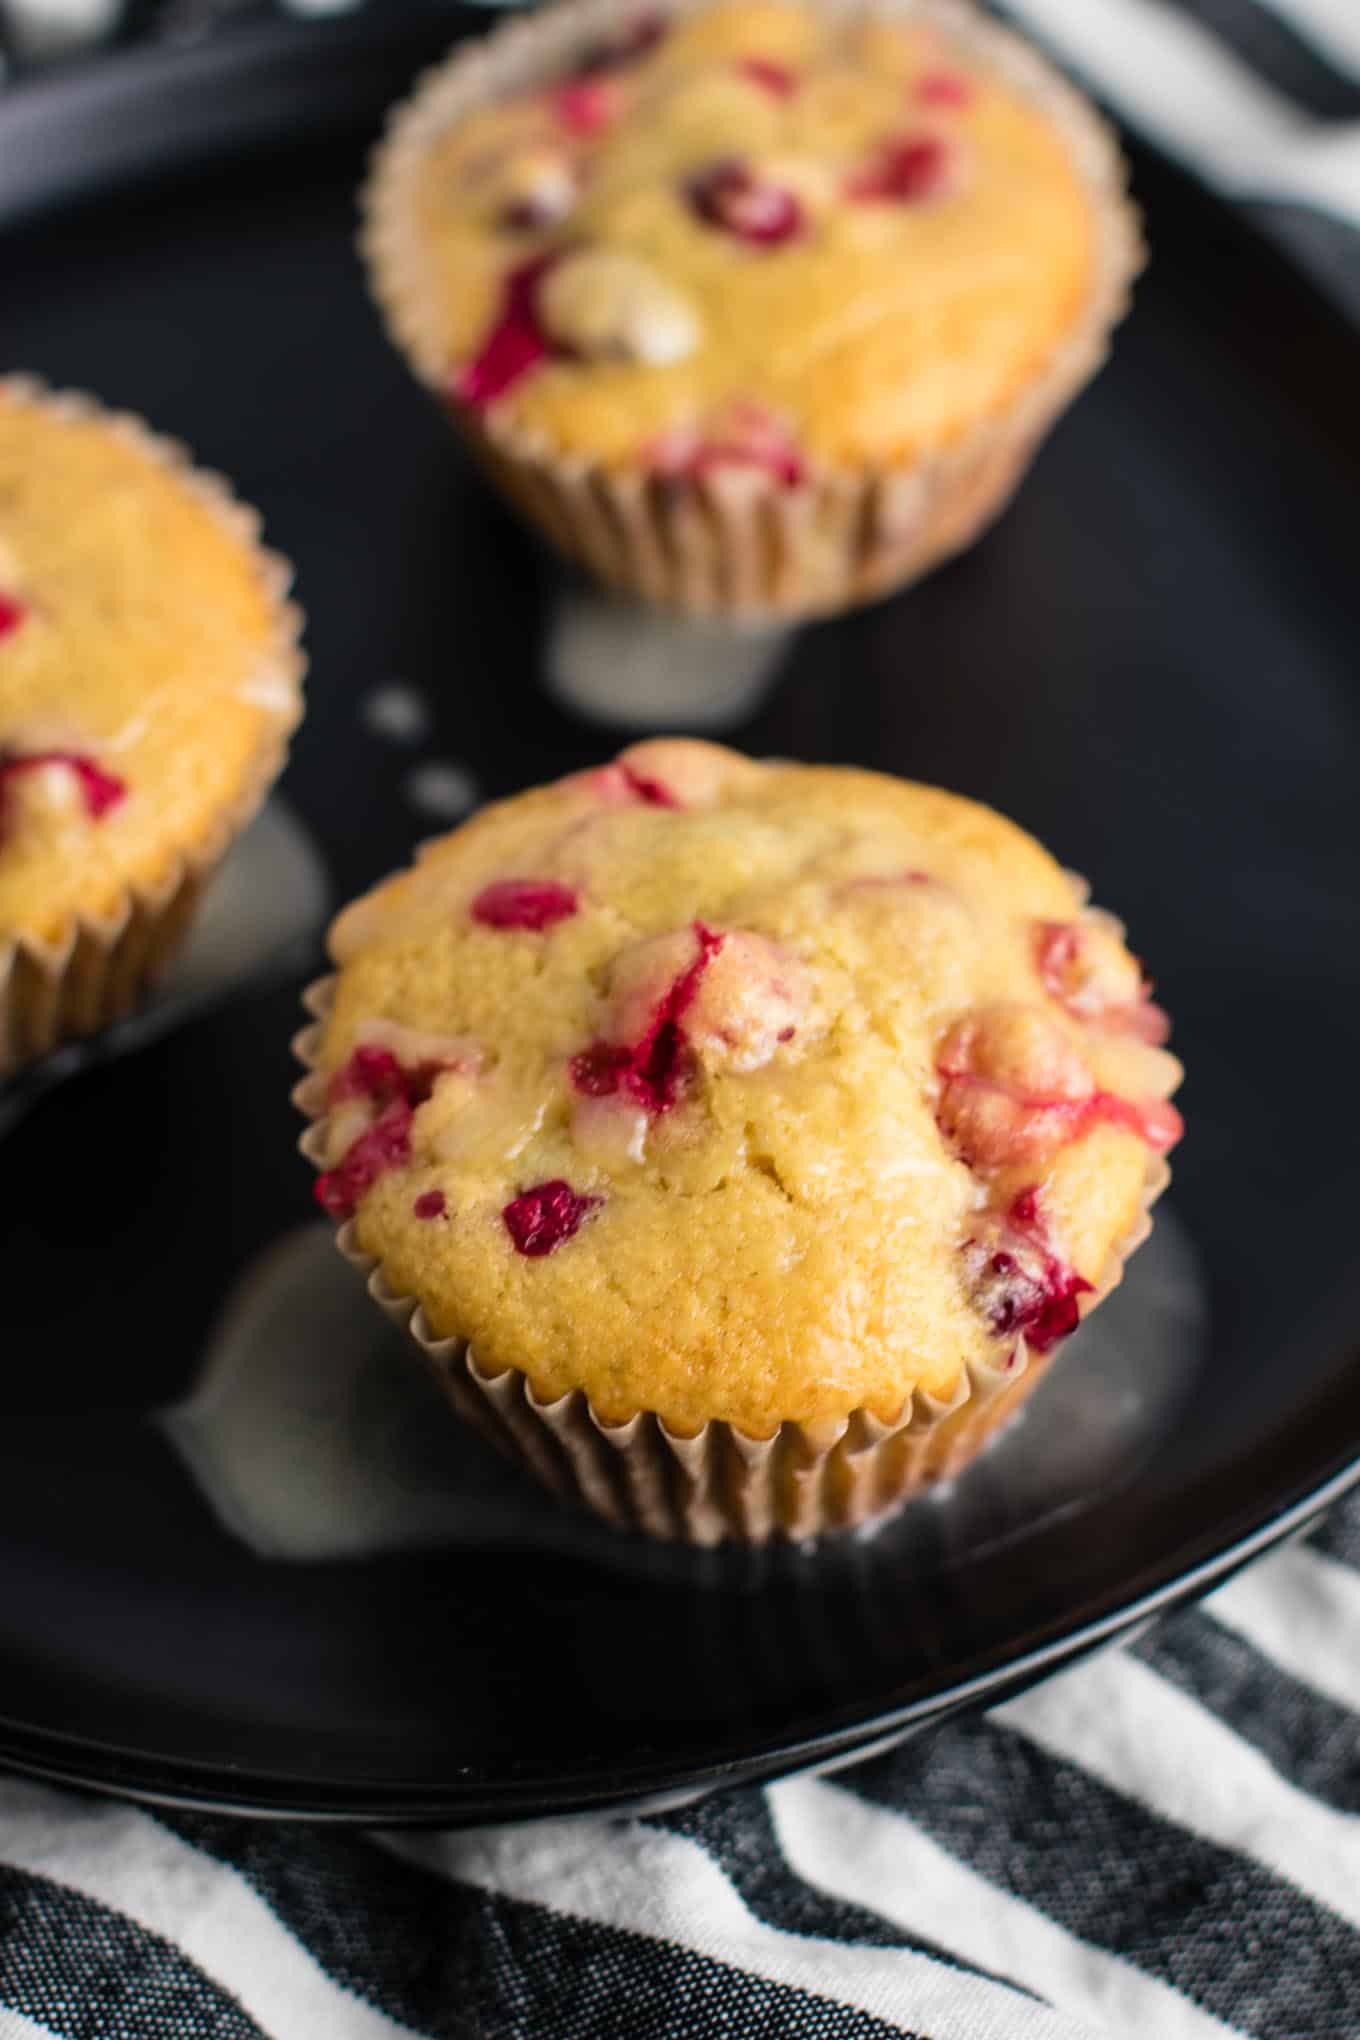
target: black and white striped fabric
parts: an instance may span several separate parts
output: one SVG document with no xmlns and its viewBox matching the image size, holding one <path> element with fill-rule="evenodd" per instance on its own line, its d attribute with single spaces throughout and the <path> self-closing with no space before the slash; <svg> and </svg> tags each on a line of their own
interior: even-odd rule
<svg viewBox="0 0 1360 2040">
<path fill-rule="evenodd" d="M 22 1781 L 0 1781 L 0 2040 L 396 2040 L 903 2040 L 1352 2040 L 1360 2027 L 1360 1496 L 1314 1532 L 1127 1649 L 1108 1652 L 983 1718 L 968 1718 L 828 1779 L 800 1777 L 643 1821 L 562 1820 L 497 1831 L 365 1835 L 119 1806 Z"/>
<path fill-rule="evenodd" d="M 1353 318 L 1360 320 L 1360 0 L 1004 0 L 1005 12 L 1086 81 L 1113 113 L 1230 200 L 1243 206 Z"/>
<path fill-rule="evenodd" d="M 645 1821 L 561 1821 L 491 1833 L 363 1835 L 124 1807 L 22 1781 L 0 1779 L 0 2040 L 615 2040 L 1359 2040 L 1360 2023 L 1360 1495 L 1305 1541 L 1275 1555 L 1138 1643 L 1073 1669 L 985 1718 L 968 1718 L 830 1779 L 798 1778 Z M 1360 317 L 1360 0 L 1010 0 L 1006 11 L 1084 75 L 1112 108 L 1283 238 L 1340 302 Z M 232 0 L 0 0 L 15 52 L 135 32 L 196 33 L 265 6 Z M 295 15 L 347 12 L 345 0 L 292 0 Z"/>
</svg>

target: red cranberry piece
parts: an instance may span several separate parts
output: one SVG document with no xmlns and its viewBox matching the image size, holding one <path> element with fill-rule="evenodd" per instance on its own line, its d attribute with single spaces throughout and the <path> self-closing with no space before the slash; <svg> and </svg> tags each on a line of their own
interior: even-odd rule
<svg viewBox="0 0 1360 2040">
<path fill-rule="evenodd" d="M 122 779 L 106 771 L 88 757 L 81 754 L 56 750 L 48 750 L 24 755 L 0 754 L 0 810 L 2 806 L 6 780 L 29 771 L 55 766 L 67 768 L 77 780 L 87 815 L 97 822 L 126 797 L 127 787 Z"/>
<path fill-rule="evenodd" d="M 604 76 L 583 75 L 558 86 L 553 94 L 553 106 L 560 123 L 571 135 L 589 138 L 605 129 L 614 119 L 619 107 L 619 93 L 612 80 Z"/>
<path fill-rule="evenodd" d="M 1026 1093 L 976 1077 L 946 1073 L 938 1110 L 938 1123 L 949 1142 L 971 1168 L 982 1171 L 1042 1160 L 1084 1133 L 1090 1123 L 1092 1098 L 1081 1100 L 1056 1099 Z"/>
<path fill-rule="evenodd" d="M 798 81 L 794 72 L 773 60 L 760 57 L 748 57 L 739 61 L 737 68 L 741 75 L 777 99 L 790 97 L 797 88 Z"/>
<path fill-rule="evenodd" d="M 1079 958 L 1081 945 L 1081 932 L 1076 923 L 1045 921 L 1037 924 L 1035 938 L 1037 967 L 1041 980 L 1049 994 L 1064 1004 L 1068 1003 L 1071 973 Z"/>
<path fill-rule="evenodd" d="M 773 443 L 760 447 L 742 441 L 720 440 L 700 446 L 691 465 L 691 472 L 701 475 L 730 466 L 751 466 L 762 468 L 783 488 L 797 488 L 804 480 L 805 468 L 802 456 L 788 444 L 780 445 Z"/>
<path fill-rule="evenodd" d="M 1131 1033 L 1153 1046 L 1161 1046 L 1170 1035 L 1170 1022 L 1165 1012 L 1152 1001 L 1150 982 L 1136 979 L 1138 966 L 1123 958 L 1129 976 L 1135 978 L 1135 996 L 1128 996 L 1122 969 L 1111 978 L 1108 964 L 1103 978 L 1097 961 L 1093 963 L 1088 932 L 1077 922 L 1040 921 L 1035 930 L 1036 968 L 1047 993 L 1084 1023 L 1112 1031 Z"/>
<path fill-rule="evenodd" d="M 1136 1101 L 1128 1100 L 1108 1092 L 1098 1092 L 1092 1103 L 1090 1118 L 1123 1127 L 1136 1134 L 1157 1152 L 1167 1152 L 1178 1143 L 1184 1132 L 1184 1122 L 1181 1113 L 1169 1101 L 1157 1099 Z"/>
<path fill-rule="evenodd" d="M 969 1166 L 983 1170 L 1040 1161 L 1102 1123 L 1125 1127 L 1160 1152 L 1172 1147 L 1184 1128 L 1177 1110 L 1160 1098 L 1130 1100 L 1096 1087 L 1087 1066 L 1060 1029 L 1037 1009 L 1001 1004 L 965 1018 L 952 1029 L 942 1045 L 936 1068 L 942 1081 L 937 1116 L 942 1132 Z"/>
<path fill-rule="evenodd" d="M 955 167 L 955 154 L 950 145 L 937 136 L 922 136 L 886 143 L 871 166 L 853 176 L 847 187 L 848 197 L 860 201 L 923 202 L 939 195 L 948 187 Z"/>
<path fill-rule="evenodd" d="M 1080 1320 L 1079 1297 L 1093 1286 L 1078 1274 L 1046 1256 L 1038 1272 L 1024 1266 L 1016 1257 L 1000 1249 L 986 1262 L 979 1295 L 996 1335 L 1023 1334 L 1031 1350 L 1046 1353 L 1057 1341 L 1075 1330 Z"/>
<path fill-rule="evenodd" d="M 1075 1329 L 1080 1319 L 1079 1296 L 1091 1292 L 1093 1285 L 1055 1255 L 1040 1208 L 1037 1186 L 1020 1191 L 1003 1217 L 984 1220 L 977 1234 L 965 1242 L 964 1253 L 974 1300 L 997 1336 L 1023 1335 L 1032 1351 L 1043 1353 Z"/>
<path fill-rule="evenodd" d="M 0 640 L 15 631 L 24 620 L 27 613 L 26 606 L 17 599 L 0 591 Z"/>
<path fill-rule="evenodd" d="M 314 1189 L 317 1200 L 330 1217 L 342 1221 L 352 1216 L 362 1195 L 388 1170 L 404 1165 L 409 1159 L 412 1106 L 404 1097 L 396 1097 L 387 1105 L 370 1127 L 353 1143 L 339 1165 L 318 1178 Z"/>
<path fill-rule="evenodd" d="M 702 220 L 751 245 L 768 248 L 780 246 L 802 231 L 804 216 L 802 203 L 796 194 L 780 186 L 762 181 L 736 157 L 716 160 L 693 177 L 685 187 L 689 203 Z"/>
<path fill-rule="evenodd" d="M 566 207 L 554 194 L 541 197 L 526 197 L 508 204 L 498 216 L 498 225 L 508 232 L 527 234 L 547 231 L 558 224 L 565 216 Z"/>
<path fill-rule="evenodd" d="M 609 807 L 624 807 L 639 803 L 678 811 L 712 806 L 730 782 L 733 765 L 732 756 L 705 742 L 683 738 L 654 738 L 628 746 L 612 763 L 571 777 L 566 783 Z"/>
<path fill-rule="evenodd" d="M 679 809 L 681 804 L 667 786 L 657 778 L 644 774 L 626 762 L 620 761 L 618 767 L 629 789 L 639 801 L 644 804 L 671 809 Z"/>
<path fill-rule="evenodd" d="M 668 29 L 663 17 L 646 15 L 615 37 L 589 47 L 567 80 L 555 89 L 552 102 L 560 122 L 572 135 L 586 137 L 599 133 L 615 119 L 622 101 L 610 75 L 642 60 L 660 43 Z"/>
<path fill-rule="evenodd" d="M 954 71 L 938 70 L 924 75 L 916 82 L 915 93 L 921 103 L 940 107 L 961 108 L 968 106 L 974 98 L 974 86 L 968 78 Z"/>
<path fill-rule="evenodd" d="M 395 1055 L 387 1049 L 361 1046 L 355 1049 L 347 1063 L 332 1076 L 328 1088 L 328 1103 L 336 1104 L 360 1097 L 384 1103 L 401 1093 L 402 1071 Z"/>
<path fill-rule="evenodd" d="M 492 929 L 541 932 L 576 913 L 578 905 L 578 895 L 569 887 L 548 880 L 508 879 L 489 884 L 472 902 L 472 919 Z"/>
<path fill-rule="evenodd" d="M 598 1041 L 571 1059 L 569 1070 L 573 1086 L 584 1095 L 595 1098 L 611 1096 L 617 1093 L 624 1078 L 633 1066 L 633 1051 L 627 1047 Z"/>
<path fill-rule="evenodd" d="M 936 1067 L 942 1080 L 937 1117 L 946 1138 L 971 1167 L 985 1169 L 1040 1161 L 1083 1131 L 1096 1089 L 1088 1067 L 1061 1027 L 1040 1009 L 1003 1002 L 979 1009 L 956 1023 L 941 1045 Z"/>
<path fill-rule="evenodd" d="M 692 925 L 698 948 L 694 960 L 672 984 L 655 1011 L 646 1034 L 633 1051 L 633 1064 L 627 1086 L 648 1111 L 662 1112 L 674 1105 L 682 1072 L 684 1041 L 681 1023 L 697 997 L 701 982 L 712 960 L 723 947 L 724 937 L 697 921 Z"/>
<path fill-rule="evenodd" d="M 938 883 L 930 873 L 916 868 L 907 868 L 898 873 L 845 880 L 839 890 L 851 895 L 868 892 L 883 893 L 899 889 L 903 886 L 917 887 L 934 885 Z"/>
<path fill-rule="evenodd" d="M 411 1128 L 415 1110 L 428 1100 L 445 1064 L 431 1061 L 405 1069 L 390 1050 L 361 1045 L 331 1078 L 326 1093 L 331 1106 L 362 1097 L 379 1109 L 373 1123 L 353 1142 L 340 1163 L 318 1179 L 314 1190 L 319 1204 L 335 1219 L 351 1217 L 361 1196 L 387 1171 L 409 1161 Z"/>
<path fill-rule="evenodd" d="M 575 1234 L 588 1214 L 604 1202 L 601 1198 L 576 1192 L 564 1179 L 554 1179 L 534 1186 L 520 1194 L 503 1208 L 502 1218 L 516 1251 L 525 1257 L 538 1258 L 549 1254 Z"/>
<path fill-rule="evenodd" d="M 550 252 L 520 266 L 507 274 L 498 314 L 477 355 L 457 374 L 454 384 L 455 396 L 479 411 L 488 407 L 557 350 L 537 318 L 536 295 L 539 282 L 558 256 Z"/>
<path fill-rule="evenodd" d="M 125 782 L 119 777 L 104 770 L 88 758 L 73 755 L 51 754 L 46 762 L 64 764 L 75 774 L 79 782 L 86 809 L 91 819 L 98 820 L 123 800 L 127 791 Z"/>
<path fill-rule="evenodd" d="M 572 1059 L 568 1069 L 574 1088 L 591 1097 L 610 1096 L 622 1090 L 655 1116 L 670 1110 L 678 1100 L 690 1057 L 681 1022 L 697 996 L 705 970 L 723 945 L 724 937 L 697 921 L 693 926 L 698 948 L 694 961 L 671 984 L 654 1011 L 642 1039 L 631 1046 L 598 1041 Z"/>
<path fill-rule="evenodd" d="M 447 1204 L 445 1193 L 437 1188 L 423 1192 L 417 1196 L 412 1205 L 413 1216 L 421 1220 L 432 1220 L 442 1217 L 446 1214 Z"/>
<path fill-rule="evenodd" d="M 728 467 L 755 467 L 768 473 L 781 487 L 794 488 L 801 484 L 806 473 L 802 455 L 777 419 L 754 402 L 729 405 L 704 431 L 676 433 L 651 448 L 651 463 L 657 472 L 674 481 L 695 481 Z"/>
<path fill-rule="evenodd" d="M 684 804 L 660 778 L 643 772 L 621 759 L 583 776 L 584 782 L 596 797 L 611 806 L 642 804 L 680 811 Z"/>
<path fill-rule="evenodd" d="M 938 1115 L 940 1127 L 970 1166 L 983 1170 L 1040 1160 L 1079 1139 L 1100 1123 L 1124 1127 L 1159 1152 L 1166 1152 L 1181 1139 L 1185 1126 L 1179 1111 L 1166 1100 L 1128 1100 L 1108 1091 L 1096 1090 L 1084 1099 L 1064 1099 L 1031 1094 L 984 1079 L 946 1072 Z M 985 1119 L 980 1109 L 990 1099 L 994 1107 Z"/>
<path fill-rule="evenodd" d="M 434 1083 L 447 1065 L 437 1062 L 425 1062 L 410 1068 L 403 1067 L 393 1052 L 385 1048 L 359 1045 L 342 1068 L 334 1073 L 328 1087 L 328 1102 L 333 1105 L 363 1097 L 382 1109 L 398 1097 L 413 1109 L 427 1101 L 432 1092 Z"/>
</svg>

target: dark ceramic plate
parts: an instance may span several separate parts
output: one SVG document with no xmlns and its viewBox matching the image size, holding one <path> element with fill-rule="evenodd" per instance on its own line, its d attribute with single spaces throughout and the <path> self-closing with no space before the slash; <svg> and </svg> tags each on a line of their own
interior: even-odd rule
<svg viewBox="0 0 1360 2040">
<path fill-rule="evenodd" d="M 1137 159 L 1155 258 L 1108 370 L 1059 427 L 1017 504 L 979 548 L 904 597 L 789 640 L 766 701 L 730 732 L 751 751 L 876 764 L 956 786 L 1019 816 L 1128 916 L 1178 1023 L 1189 1128 L 1165 1222 L 1123 1289 L 1064 1358 L 1024 1425 L 955 1489 L 862 1543 L 764 1557 L 659 1552 L 562 1516 L 453 1436 L 313 1224 L 288 1094 L 299 975 L 262 977 L 153 1042 L 53 1086 L 7 1135 L 0 1164 L 0 1757 L 31 1771 L 184 1800 L 342 1818 L 478 1820 L 643 1801 L 838 1757 L 1016 1685 L 1205 1585 L 1307 1519 L 1356 1476 L 1360 1439 L 1355 1212 L 1360 1209 L 1358 700 L 1353 523 L 1360 456 L 1353 339 L 1291 270 L 1165 165 Z M 310 710 L 284 789 L 344 895 L 404 856 L 438 809 L 580 766 L 612 743 L 544 694 L 544 645 L 564 598 L 553 566 L 485 494 L 378 333 L 351 253 L 354 184 L 380 109 L 450 32 L 444 23 L 250 32 L 12 91 L 0 104 L 5 360 L 133 406 L 233 475 L 297 565 L 313 653 Z M 167 1428 L 153 1414 L 199 1390 Z"/>
</svg>

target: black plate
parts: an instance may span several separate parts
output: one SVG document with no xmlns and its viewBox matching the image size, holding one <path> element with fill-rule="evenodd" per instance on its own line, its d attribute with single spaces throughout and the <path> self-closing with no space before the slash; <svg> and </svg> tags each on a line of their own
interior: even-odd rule
<svg viewBox="0 0 1360 2040">
<path fill-rule="evenodd" d="M 1222 1574 L 1342 1491 L 1360 1453 L 1354 1218 L 1360 1206 L 1358 730 L 1354 646 L 1354 517 L 1360 436 L 1352 338 L 1293 272 L 1169 168 L 1139 157 L 1137 182 L 1157 255 L 1108 371 L 1059 428 L 1017 505 L 982 546 L 907 596 L 793 640 L 771 698 L 733 737 L 754 752 L 866 762 L 961 787 L 1028 823 L 1130 919 L 1178 1022 L 1188 1124 L 1170 1223 L 1115 1303 L 1098 1365 L 1069 1354 L 1023 1429 L 942 1503 L 921 1505 L 875 1539 L 807 1557 L 667 1554 L 573 1523 L 490 1475 L 408 1400 L 422 1392 L 304 1233 L 255 1282 L 315 1283 L 315 1338 L 361 1322 L 398 1405 L 369 1425 L 362 1354 L 346 1421 L 384 1434 L 401 1536 L 436 1537 L 435 1548 L 341 1556 L 349 1503 L 320 1502 L 327 1556 L 307 1564 L 255 1555 L 220 1521 L 148 1412 L 186 1393 L 239 1276 L 311 1210 L 288 1097 L 296 986 L 258 986 L 134 1056 L 59 1086 L 6 1139 L 0 1173 L 3 1387 L 0 1478 L 0 1754 L 18 1766 L 146 1794 L 331 1817 L 481 1819 L 635 1801 L 831 1758 L 1022 1681 Z M 17 91 L 0 103 L 6 359 L 139 409 L 235 476 L 298 567 L 314 659 L 310 711 L 285 788 L 347 894 L 429 832 L 404 797 L 412 754 L 369 733 L 359 708 L 377 681 L 400 674 L 435 704 L 422 755 L 455 759 L 495 793 L 586 763 L 608 742 L 544 698 L 539 668 L 557 572 L 482 490 L 379 335 L 351 253 L 354 185 L 379 109 L 449 30 L 444 27 L 254 32 Z M 307 1430 L 283 1454 L 267 1408 L 245 1471 L 271 1470 L 265 1501 L 290 1502 L 307 1476 Z M 412 1432 L 460 1468 L 458 1522 L 430 1517 Z"/>
</svg>

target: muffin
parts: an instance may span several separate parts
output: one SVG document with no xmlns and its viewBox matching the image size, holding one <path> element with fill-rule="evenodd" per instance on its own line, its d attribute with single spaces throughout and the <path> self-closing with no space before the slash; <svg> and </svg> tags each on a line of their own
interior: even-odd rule
<svg viewBox="0 0 1360 2040">
<path fill-rule="evenodd" d="M 610 584 L 687 611 L 759 617 L 830 611 L 898 586 L 969 542 L 1006 502 L 1048 426 L 1098 365 L 1140 255 L 1118 152 L 1091 108 L 1025 46 L 958 0 L 885 0 L 876 8 L 784 0 L 728 0 L 628 13 L 614 0 L 571 0 L 465 49 L 427 76 L 393 120 L 366 190 L 364 245 L 371 282 L 394 339 L 517 504 L 567 552 Z"/>
<path fill-rule="evenodd" d="M 1056 1348 L 1122 1271 L 1180 1131 L 1165 1023 L 1114 920 L 1083 905 L 1084 888 L 1018 827 L 965 798 L 864 771 L 754 762 L 709 744 L 663 739 L 628 749 L 615 763 L 492 806 L 341 913 L 330 934 L 336 975 L 314 990 L 298 1101 L 314 1123 L 303 1140 L 343 1250 L 372 1273 L 373 1294 L 413 1331 L 457 1407 L 564 1491 L 624 1524 L 691 1541 L 809 1534 L 866 1520 L 964 1465 L 1033 1388 Z"/>
<path fill-rule="evenodd" d="M 0 378 L 0 1076 L 127 1013 L 183 937 L 208 878 L 279 772 L 301 707 L 300 616 L 284 599 L 290 575 L 282 560 L 259 549 L 257 517 L 234 501 L 220 479 L 192 469 L 181 449 L 83 397 L 47 394 L 27 378 Z"/>
</svg>

